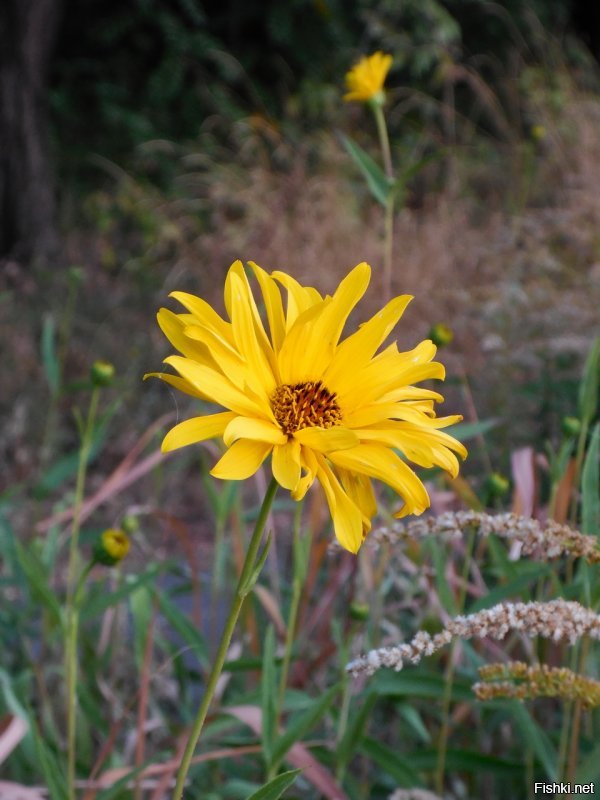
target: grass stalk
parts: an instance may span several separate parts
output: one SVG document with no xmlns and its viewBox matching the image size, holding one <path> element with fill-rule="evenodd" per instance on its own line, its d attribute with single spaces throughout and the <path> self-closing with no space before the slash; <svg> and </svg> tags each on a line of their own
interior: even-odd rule
<svg viewBox="0 0 600 800">
<path fill-rule="evenodd" d="M 67 790 L 69 800 L 75 800 L 76 732 L 77 700 L 76 694 L 78 666 L 77 647 L 79 616 L 78 608 L 83 581 L 89 570 L 85 569 L 76 585 L 76 575 L 79 556 L 79 538 L 87 465 L 92 444 L 94 423 L 97 413 L 100 387 L 94 386 L 92 393 L 86 421 L 81 432 L 81 441 L 76 482 L 74 508 L 69 549 L 69 556 L 67 576 L 65 663 L 66 689 L 67 745 Z"/>
</svg>

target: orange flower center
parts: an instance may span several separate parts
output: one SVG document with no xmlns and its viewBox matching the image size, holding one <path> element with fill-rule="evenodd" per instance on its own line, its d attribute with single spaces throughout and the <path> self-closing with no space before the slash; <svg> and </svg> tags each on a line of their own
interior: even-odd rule
<svg viewBox="0 0 600 800">
<path fill-rule="evenodd" d="M 307 427 L 314 427 L 329 428 L 340 423 L 342 416 L 335 394 L 328 391 L 321 381 L 300 383 L 293 385 L 282 385 L 277 388 L 271 397 L 271 405 L 275 418 L 285 434 L 290 435 L 297 431 Z"/>
</svg>

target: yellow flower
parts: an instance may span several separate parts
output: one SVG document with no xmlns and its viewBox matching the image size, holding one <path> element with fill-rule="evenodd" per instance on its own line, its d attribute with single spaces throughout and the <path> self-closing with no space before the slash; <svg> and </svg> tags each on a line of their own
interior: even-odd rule
<svg viewBox="0 0 600 800">
<path fill-rule="evenodd" d="M 122 529 L 107 529 L 102 533 L 94 555 L 96 561 L 107 566 L 113 566 L 118 563 L 126 557 L 130 548 L 130 542 L 128 537 Z"/>
<path fill-rule="evenodd" d="M 188 311 L 180 315 L 163 308 L 158 313 L 159 326 L 181 355 L 173 355 L 164 360 L 180 374 L 150 373 L 186 393 L 216 403 L 228 410 L 183 421 L 168 432 L 161 447 L 165 452 L 213 437 L 222 437 L 228 449 L 210 473 L 221 479 L 241 480 L 253 475 L 269 455 L 275 480 L 299 501 L 316 479 L 321 483 L 332 515 L 336 537 L 344 548 L 357 553 L 377 509 L 371 481 L 372 477 L 391 485 L 405 502 L 396 516 L 422 513 L 430 503 L 425 487 L 395 450 L 422 467 L 440 466 L 455 476 L 459 466 L 454 451 L 466 457 L 464 445 L 439 429 L 459 421 L 460 415 L 435 419 L 434 402 L 443 398 L 434 391 L 412 386 L 421 380 L 444 377 L 444 366 L 432 361 L 437 347 L 428 339 L 409 352 L 399 352 L 396 342 L 377 352 L 411 300 L 410 294 L 395 298 L 353 334 L 339 341 L 347 318 L 365 292 L 370 278 L 370 267 L 362 262 L 342 281 L 333 295 L 323 298 L 315 288 L 301 285 L 283 271 L 269 274 L 254 263 L 250 263 L 261 290 L 269 326 L 268 336 L 241 261 L 234 262 L 226 277 L 224 297 L 229 320 L 222 319 L 207 302 L 189 293 L 171 293 Z M 280 287 L 288 292 L 285 312 Z"/>
<path fill-rule="evenodd" d="M 344 100 L 348 102 L 356 101 L 365 102 L 372 100 L 383 102 L 384 98 L 383 87 L 386 77 L 392 63 L 392 57 L 379 51 L 372 55 L 361 59 L 345 76 L 346 84 L 349 91 L 344 96 Z"/>
</svg>

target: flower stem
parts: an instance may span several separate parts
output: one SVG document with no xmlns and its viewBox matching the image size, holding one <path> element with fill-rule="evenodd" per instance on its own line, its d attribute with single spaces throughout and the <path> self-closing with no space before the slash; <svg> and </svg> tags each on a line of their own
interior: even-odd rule
<svg viewBox="0 0 600 800">
<path fill-rule="evenodd" d="M 372 106 L 375 118 L 383 160 L 385 174 L 389 182 L 389 191 L 385 206 L 384 229 L 384 292 L 386 301 L 391 297 L 392 265 L 393 259 L 393 229 L 395 194 L 393 190 L 394 174 L 391 157 L 391 152 L 388 132 L 384 114 L 381 104 L 375 102 Z"/>
<path fill-rule="evenodd" d="M 227 654 L 232 636 L 244 601 L 251 588 L 250 583 L 257 564 L 259 547 L 270 508 L 278 485 L 273 478 L 267 489 L 255 526 L 238 581 L 235 594 L 209 677 L 201 704 L 187 742 L 177 776 L 173 800 L 181 800 L 185 783 L 195 748 L 202 731 L 204 724 Z"/>
<path fill-rule="evenodd" d="M 285 646 L 279 685 L 279 690 L 277 699 L 275 719 L 275 730 L 278 730 L 281 718 L 286 689 L 292 650 L 296 630 L 299 606 L 305 572 L 304 565 L 298 563 L 300 555 L 299 538 L 302 504 L 297 503 L 293 529 L 293 548 L 295 560 L 294 565 L 294 573 L 292 585 L 292 595 L 287 626 Z"/>
<path fill-rule="evenodd" d="M 435 788 L 438 795 L 443 795 L 444 785 L 444 778 L 448 740 L 450 729 L 450 709 L 455 670 L 456 650 L 459 642 L 456 638 L 452 643 L 445 678 L 445 683 L 442 704 L 442 724 L 439 736 L 435 780 Z M 467 593 L 467 584 L 471 562 L 476 540 L 476 534 L 473 529 L 470 533 L 465 552 L 465 558 L 462 573 L 462 580 L 457 605 L 459 614 L 463 612 Z"/>
<path fill-rule="evenodd" d="M 78 667 L 77 650 L 80 592 L 83 580 L 87 574 L 87 569 L 76 582 L 77 563 L 79 556 L 78 546 L 87 464 L 92 444 L 93 428 L 97 411 L 99 395 L 99 387 L 93 387 L 87 418 L 81 433 L 81 442 L 76 482 L 73 519 L 69 549 L 67 580 L 65 650 L 65 668 L 67 708 L 67 790 L 69 800 L 75 800 L 76 731 L 76 714 L 77 700 L 76 696 Z"/>
</svg>

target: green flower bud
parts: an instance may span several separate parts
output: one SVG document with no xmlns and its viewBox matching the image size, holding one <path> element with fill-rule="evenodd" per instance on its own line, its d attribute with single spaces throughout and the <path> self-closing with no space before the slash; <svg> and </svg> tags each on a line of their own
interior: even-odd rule
<svg viewBox="0 0 600 800">
<path fill-rule="evenodd" d="M 94 550 L 94 561 L 103 565 L 111 567 L 116 565 L 127 556 L 130 548 L 130 541 L 124 530 L 111 528 L 104 531 L 101 536 Z"/>
<path fill-rule="evenodd" d="M 447 325 L 443 323 L 437 323 L 431 328 L 428 336 L 436 346 L 441 348 L 451 343 L 454 337 L 452 329 Z"/>
<path fill-rule="evenodd" d="M 547 137 L 547 132 L 545 126 L 541 124 L 536 124 L 531 127 L 530 132 L 531 137 L 534 141 L 539 142 L 543 141 Z"/>
<path fill-rule="evenodd" d="M 115 370 L 113 365 L 109 362 L 104 360 L 96 360 L 92 366 L 90 374 L 93 385 L 97 387 L 105 387 L 110 385 L 114 377 Z"/>
<path fill-rule="evenodd" d="M 498 472 L 494 472 L 487 478 L 487 485 L 490 492 L 493 496 L 498 497 L 503 496 L 510 489 L 510 481 L 504 476 Z"/>
<path fill-rule="evenodd" d="M 352 620 L 359 621 L 368 621 L 370 609 L 368 604 L 354 601 L 350 604 L 349 613 Z"/>
<path fill-rule="evenodd" d="M 139 526 L 139 522 L 137 517 L 133 514 L 129 514 L 124 516 L 121 522 L 121 527 L 124 532 L 129 535 L 133 534 L 138 530 Z"/>
<path fill-rule="evenodd" d="M 578 436 L 581 431 L 581 421 L 577 417 L 571 416 L 565 416 L 561 422 L 561 426 L 562 430 L 565 435 L 570 437 L 574 437 Z"/>
</svg>

